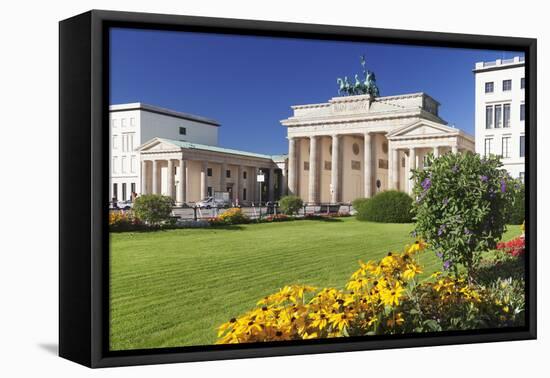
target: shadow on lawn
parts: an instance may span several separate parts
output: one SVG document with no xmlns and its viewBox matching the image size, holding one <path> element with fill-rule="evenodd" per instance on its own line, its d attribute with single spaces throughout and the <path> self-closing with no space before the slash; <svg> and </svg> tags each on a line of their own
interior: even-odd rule
<svg viewBox="0 0 550 378">
<path fill-rule="evenodd" d="M 495 281 L 499 278 L 505 279 L 510 277 L 514 280 L 520 280 L 525 278 L 525 260 L 523 256 L 520 257 L 503 261 L 492 262 L 484 264 L 482 264 L 476 275 L 478 281 L 482 284 L 488 284 Z"/>
</svg>

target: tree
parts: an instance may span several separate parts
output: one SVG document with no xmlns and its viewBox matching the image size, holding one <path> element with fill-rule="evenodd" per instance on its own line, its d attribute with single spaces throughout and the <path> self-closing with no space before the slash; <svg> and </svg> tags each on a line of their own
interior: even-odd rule
<svg viewBox="0 0 550 378">
<path fill-rule="evenodd" d="M 442 260 L 444 269 L 452 269 L 457 275 L 459 263 L 466 268 L 469 278 L 473 280 L 479 261 L 481 252 L 494 249 L 505 231 L 507 216 L 513 204 L 518 189 L 517 182 L 510 177 L 506 170 L 501 169 L 502 165 L 498 157 L 481 157 L 477 154 L 470 153 L 446 154 L 436 159 L 432 154 L 428 155 L 426 168 L 412 171 L 414 183 L 413 195 L 414 199 L 412 210 L 415 222 L 415 232 L 417 236 L 423 238 Z"/>
</svg>

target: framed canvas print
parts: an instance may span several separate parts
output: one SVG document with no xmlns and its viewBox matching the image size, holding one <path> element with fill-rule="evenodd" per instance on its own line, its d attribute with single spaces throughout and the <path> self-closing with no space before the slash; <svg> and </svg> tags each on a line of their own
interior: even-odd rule
<svg viewBox="0 0 550 378">
<path fill-rule="evenodd" d="M 536 49 L 534 39 L 102 11 L 95 10 L 60 22 L 60 356 L 91 367 L 97 367 L 530 339 L 536 337 Z"/>
</svg>

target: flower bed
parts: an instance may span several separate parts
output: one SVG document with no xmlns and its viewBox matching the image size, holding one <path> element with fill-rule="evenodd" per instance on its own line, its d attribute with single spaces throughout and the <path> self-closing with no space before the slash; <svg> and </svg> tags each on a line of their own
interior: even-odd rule
<svg viewBox="0 0 550 378">
<path fill-rule="evenodd" d="M 208 222 L 209 222 L 211 226 L 219 226 L 230 225 L 245 224 L 250 222 L 250 219 L 244 214 L 240 208 L 230 208 L 221 214 L 214 217 L 208 218 Z"/>
<path fill-rule="evenodd" d="M 276 222 L 291 221 L 295 219 L 295 218 L 289 216 L 284 214 L 276 214 L 274 215 L 269 215 L 263 218 L 263 221 L 268 222 Z"/>
<path fill-rule="evenodd" d="M 506 279 L 487 286 L 475 285 L 462 276 L 454 276 L 437 272 L 427 280 L 419 281 L 418 276 L 423 270 L 418 261 L 418 255 L 426 246 L 421 240 L 407 247 L 400 253 L 390 253 L 379 261 L 359 262 L 360 268 L 353 274 L 343 290 L 332 288 L 317 289 L 306 285 L 289 285 L 257 302 L 258 307 L 221 325 L 218 329 L 218 344 L 257 342 L 387 334 L 400 334 L 418 332 L 473 329 L 523 324 L 524 301 L 522 299 L 521 284 Z"/>
<path fill-rule="evenodd" d="M 499 242 L 497 245 L 497 250 L 499 250 L 509 254 L 515 257 L 519 256 L 523 256 L 525 253 L 525 240 L 523 236 L 521 236 L 506 242 Z"/>
<path fill-rule="evenodd" d="M 137 217 L 133 211 L 118 210 L 114 210 L 109 212 L 109 229 L 114 232 L 133 231 L 142 230 L 146 228 L 145 224 Z"/>
</svg>

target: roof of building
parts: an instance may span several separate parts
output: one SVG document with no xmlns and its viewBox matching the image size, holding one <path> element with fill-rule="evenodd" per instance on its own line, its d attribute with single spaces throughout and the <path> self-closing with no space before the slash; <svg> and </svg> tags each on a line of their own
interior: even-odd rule
<svg viewBox="0 0 550 378">
<path fill-rule="evenodd" d="M 274 160 L 272 155 L 269 155 L 256 153 L 227 148 L 190 142 L 174 140 L 170 139 L 162 138 L 157 137 L 152 140 L 145 143 L 141 146 L 137 148 L 139 149 L 155 140 L 163 141 L 177 146 L 182 148 L 189 149 L 195 149 L 216 152 L 224 153 L 243 156 Z"/>
<path fill-rule="evenodd" d="M 216 126 L 220 126 L 219 122 L 215 120 L 197 115 L 177 111 L 139 102 L 135 103 L 117 104 L 109 106 L 109 112 L 115 112 L 135 110 L 141 110 L 173 117 L 178 118 L 184 119 Z"/>
<path fill-rule="evenodd" d="M 511 68 L 525 66 L 525 58 L 521 56 L 516 56 L 509 59 L 498 59 L 494 61 L 480 62 L 476 62 L 473 71 L 475 73 L 487 71 L 491 71 Z"/>
</svg>

